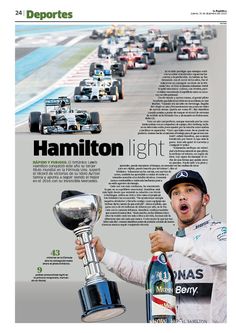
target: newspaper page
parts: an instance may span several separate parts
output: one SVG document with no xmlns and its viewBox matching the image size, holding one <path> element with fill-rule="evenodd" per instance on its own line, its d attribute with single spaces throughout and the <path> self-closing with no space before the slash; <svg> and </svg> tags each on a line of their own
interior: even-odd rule
<svg viewBox="0 0 236 333">
<path fill-rule="evenodd" d="M 109 323 L 146 323 L 145 286 L 138 273 L 145 275 L 145 268 L 152 255 L 149 236 L 158 225 L 171 235 L 175 235 L 178 225 L 171 201 L 163 186 L 174 174 L 189 179 L 191 171 L 200 173 L 207 187 L 207 214 L 213 214 L 212 224 L 222 223 L 220 241 L 225 235 L 226 213 L 226 60 L 227 10 L 224 6 L 201 8 L 195 6 L 181 13 L 160 14 L 153 3 L 157 15 L 123 13 L 119 10 L 110 16 L 103 11 L 101 21 L 98 17 L 98 4 L 94 11 L 86 4 L 70 7 L 59 2 L 52 6 L 16 6 L 15 11 L 15 126 L 16 254 L 15 323 L 82 323 L 86 317 L 80 298 L 90 276 L 95 277 L 95 287 L 104 278 L 118 288 L 115 297 L 120 297 L 120 315 L 105 321 Z M 214 262 L 209 264 L 195 259 L 194 265 L 182 263 L 173 268 L 176 285 L 176 296 L 185 299 L 176 321 L 190 323 L 225 322 L 225 314 L 216 320 L 207 315 L 213 298 Z M 98 237 L 111 257 L 99 263 L 92 257 L 86 262 L 78 258 L 75 241 L 77 237 L 89 246 L 91 233 Z M 127 257 L 135 260 L 134 267 L 123 268 Z M 62 202 L 71 201 L 72 206 L 67 216 Z M 201 236 L 201 230 L 209 221 L 198 224 L 199 231 L 194 240 Z M 196 305 L 194 315 L 188 305 L 192 297 Z M 226 294 L 226 283 L 222 276 L 221 291 Z M 139 264 L 137 275 L 131 279 L 133 272 Z M 114 252 L 126 257 L 117 257 Z M 116 260 L 120 260 L 115 269 Z"/>
</svg>

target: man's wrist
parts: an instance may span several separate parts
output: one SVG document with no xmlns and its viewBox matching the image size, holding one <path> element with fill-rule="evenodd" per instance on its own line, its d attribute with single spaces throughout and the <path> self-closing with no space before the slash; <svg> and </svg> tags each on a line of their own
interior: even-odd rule
<svg viewBox="0 0 236 333">
<path fill-rule="evenodd" d="M 102 261 L 104 257 L 106 252 L 106 247 L 105 249 L 104 247 L 103 252 L 99 261 L 102 262 Z"/>
</svg>

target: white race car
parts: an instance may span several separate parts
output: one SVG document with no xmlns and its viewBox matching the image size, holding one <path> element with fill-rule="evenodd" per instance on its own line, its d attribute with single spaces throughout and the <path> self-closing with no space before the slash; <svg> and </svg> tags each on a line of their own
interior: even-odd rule
<svg viewBox="0 0 236 333">
<path fill-rule="evenodd" d="M 111 71 L 107 70 L 105 71 L 99 70 L 95 70 L 92 78 L 85 79 L 81 81 L 79 86 L 75 87 L 74 96 L 74 102 L 89 101 L 94 101 L 92 102 L 101 101 L 107 101 L 116 102 L 120 99 L 124 99 L 124 94 L 123 83 L 122 79 L 113 79 L 111 75 Z"/>
<path fill-rule="evenodd" d="M 99 44 L 98 51 L 98 57 L 101 58 L 105 58 L 109 55 L 111 57 L 115 58 L 121 51 L 125 45 L 129 40 L 129 36 L 124 36 L 126 37 L 111 37 L 107 39 L 106 38 L 100 46 Z"/>
</svg>

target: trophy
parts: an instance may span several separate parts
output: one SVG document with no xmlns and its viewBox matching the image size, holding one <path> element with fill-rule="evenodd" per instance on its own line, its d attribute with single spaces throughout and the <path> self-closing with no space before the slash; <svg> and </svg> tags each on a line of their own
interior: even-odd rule
<svg viewBox="0 0 236 333">
<path fill-rule="evenodd" d="M 79 291 L 79 295 L 83 311 L 81 318 L 82 322 L 95 322 L 109 319 L 120 315 L 125 312 L 125 308 L 121 303 L 116 282 L 107 280 L 101 270 L 100 267 L 95 250 L 91 245 L 93 227 L 100 218 L 102 211 L 102 206 L 101 199 L 98 195 L 88 194 L 76 191 L 63 191 L 61 197 L 61 201 L 55 204 L 53 210 L 58 222 L 66 228 L 73 231 L 76 236 L 85 247 L 86 254 L 83 259 L 83 263 L 85 271 L 85 284 Z"/>
</svg>

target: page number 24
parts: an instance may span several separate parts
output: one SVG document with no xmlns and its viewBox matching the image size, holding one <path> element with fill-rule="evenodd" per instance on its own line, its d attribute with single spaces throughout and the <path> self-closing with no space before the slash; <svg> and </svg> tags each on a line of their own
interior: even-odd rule
<svg viewBox="0 0 236 333">
<path fill-rule="evenodd" d="M 15 10 L 15 15 L 23 15 L 24 13 L 24 11 L 20 10 Z"/>
</svg>

